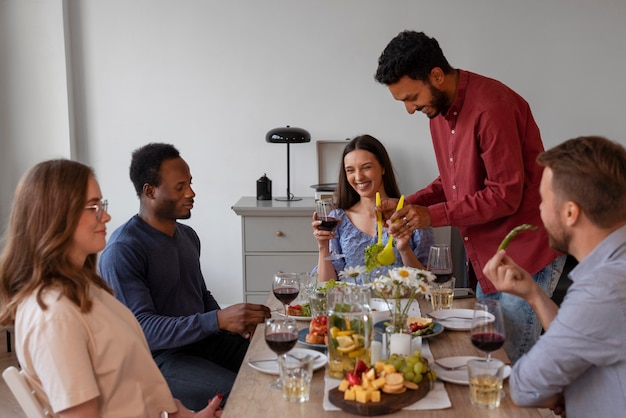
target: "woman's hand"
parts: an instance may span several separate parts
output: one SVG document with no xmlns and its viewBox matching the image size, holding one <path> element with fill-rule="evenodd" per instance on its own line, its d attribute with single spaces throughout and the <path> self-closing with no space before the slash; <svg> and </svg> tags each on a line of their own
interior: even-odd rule
<svg viewBox="0 0 626 418">
<path fill-rule="evenodd" d="M 317 212 L 314 212 L 312 224 L 313 234 L 314 237 L 318 243 L 318 246 L 320 250 L 323 248 L 328 249 L 330 240 L 336 237 L 332 231 L 323 230 L 319 228 L 322 222 L 323 221 L 319 220 L 318 221 Z M 338 225 L 341 221 L 340 218 Z"/>
<path fill-rule="evenodd" d="M 200 411 L 195 413 L 189 410 L 177 399 L 175 399 L 176 404 L 178 408 L 178 412 L 173 414 L 169 414 L 170 417 L 174 418 L 190 418 L 194 417 L 199 418 L 217 418 L 221 417 L 222 411 L 220 404 L 223 398 L 221 394 L 219 394 L 209 401 L 208 405 L 204 409 Z"/>
</svg>

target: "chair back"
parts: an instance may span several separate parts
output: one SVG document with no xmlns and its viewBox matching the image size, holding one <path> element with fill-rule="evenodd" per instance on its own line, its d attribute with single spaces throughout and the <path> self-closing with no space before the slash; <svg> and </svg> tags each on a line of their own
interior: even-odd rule
<svg viewBox="0 0 626 418">
<path fill-rule="evenodd" d="M 11 366 L 3 371 L 2 375 L 12 393 L 17 400 L 20 406 L 28 418 L 44 418 L 50 416 L 48 410 L 42 406 L 35 396 L 34 392 L 23 373 L 13 366 Z"/>
</svg>

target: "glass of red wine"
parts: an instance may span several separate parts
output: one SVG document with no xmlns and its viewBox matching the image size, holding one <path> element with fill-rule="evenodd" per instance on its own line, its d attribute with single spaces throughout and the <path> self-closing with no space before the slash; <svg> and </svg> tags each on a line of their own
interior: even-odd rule
<svg viewBox="0 0 626 418">
<path fill-rule="evenodd" d="M 334 231 L 338 225 L 339 220 L 336 216 L 336 207 L 332 199 L 320 199 L 316 201 L 316 207 L 317 219 L 321 221 L 321 224 L 317 227 L 321 230 L 330 231 Z M 335 249 L 331 247 L 331 254 L 324 260 L 336 260 L 345 257 L 345 255 L 335 253 Z"/>
<path fill-rule="evenodd" d="M 288 318 L 268 318 L 265 323 L 265 329 L 264 334 L 266 343 L 271 350 L 279 356 L 285 356 L 287 352 L 291 350 L 296 344 L 298 336 L 298 328 L 294 319 Z M 279 377 L 269 385 L 273 388 L 282 388 L 282 382 Z"/>
<path fill-rule="evenodd" d="M 450 249 L 448 245 L 434 245 L 430 247 L 429 255 L 426 268 L 437 277 L 431 285 L 431 290 L 430 294 L 432 305 L 434 310 L 450 309 L 452 307 L 453 293 L 455 291 L 448 286 L 442 286 L 443 283 L 448 283 L 452 278 L 453 267 Z"/>
<path fill-rule="evenodd" d="M 474 307 L 474 311 L 470 333 L 471 342 L 477 348 L 487 354 L 487 360 L 491 360 L 491 353 L 502 347 L 505 341 L 505 329 L 501 305 L 499 301 L 488 299 L 476 301 Z"/>
<path fill-rule="evenodd" d="M 300 290 L 300 273 L 275 273 L 272 284 L 272 289 L 274 296 L 284 305 L 284 315 L 288 318 L 288 305 L 297 298 Z"/>
</svg>

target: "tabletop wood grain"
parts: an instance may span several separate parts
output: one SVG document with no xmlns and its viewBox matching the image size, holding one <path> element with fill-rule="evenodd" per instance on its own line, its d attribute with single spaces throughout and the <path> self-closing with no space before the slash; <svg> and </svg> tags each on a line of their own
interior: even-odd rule
<svg viewBox="0 0 626 418">
<path fill-rule="evenodd" d="M 280 390 L 269 388 L 270 383 L 277 376 L 261 373 L 251 368 L 247 363 L 248 357 L 260 353 L 271 353 L 264 340 L 262 323 L 257 328 L 223 413 L 222 418 L 282 417 L 295 418 L 313 418 L 321 415 L 333 417 L 353 417 L 356 416 L 342 411 L 324 411 L 322 404 L 324 392 L 324 367 L 314 373 L 309 401 L 301 404 L 291 403 L 283 399 Z M 490 410 L 475 407 L 470 403 L 468 386 L 445 383 L 445 387 L 453 407 L 444 410 L 414 411 L 401 411 L 393 414 L 394 417 L 414 417 L 419 414 L 420 418 L 459 417 L 512 417 L 521 418 L 542 416 L 538 409 L 517 407 L 510 399 L 507 380 L 504 387 L 506 395 L 498 409 Z M 479 356 L 483 354 L 472 346 L 467 332 L 446 330 L 441 334 L 428 340 L 434 359 L 452 356 Z M 474 298 L 454 300 L 453 308 L 473 308 Z M 423 314 L 430 311 L 429 303 L 420 298 L 420 308 Z M 492 355 L 508 363 L 507 356 L 502 349 Z M 268 301 L 269 307 L 279 307 L 280 303 L 271 296 Z M 299 322 L 300 327 L 308 327 L 308 322 Z"/>
</svg>

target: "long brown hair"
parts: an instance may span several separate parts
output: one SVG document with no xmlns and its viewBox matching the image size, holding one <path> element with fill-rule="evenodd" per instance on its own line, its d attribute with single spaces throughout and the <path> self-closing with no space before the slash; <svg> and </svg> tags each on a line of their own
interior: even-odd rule
<svg viewBox="0 0 626 418">
<path fill-rule="evenodd" d="M 384 170 L 383 179 L 384 190 L 390 198 L 400 198 L 400 192 L 396 182 L 394 171 L 390 158 L 385 148 L 381 142 L 372 136 L 368 135 L 361 135 L 352 139 L 345 147 L 342 156 L 338 182 L 335 192 L 335 199 L 337 207 L 345 210 L 350 208 L 360 200 L 360 196 L 349 183 L 346 175 L 344 158 L 349 153 L 357 149 L 368 151 L 373 154 Z"/>
<path fill-rule="evenodd" d="M 83 266 L 79 267 L 72 263 L 69 256 L 69 250 L 73 241 L 73 236 L 85 208 L 89 178 L 94 175 L 92 169 L 78 162 L 62 159 L 46 161 L 38 164 L 28 171 L 21 180 L 16 190 L 5 240 L 5 246 L 0 257 L 0 325 L 13 325 L 17 307 L 21 301 L 33 292 L 37 290 L 37 300 L 42 309 L 47 309 L 41 298 L 43 290 L 53 285 L 60 287 L 62 294 L 74 302 L 84 312 L 89 312 L 91 307 L 88 289 L 91 283 L 112 293 L 105 281 L 96 272 L 96 254 L 89 255 Z"/>
</svg>

